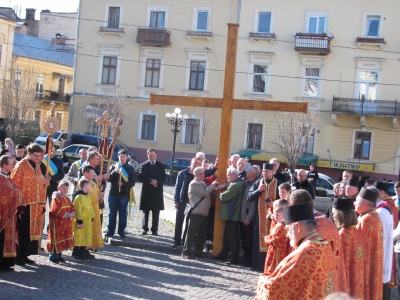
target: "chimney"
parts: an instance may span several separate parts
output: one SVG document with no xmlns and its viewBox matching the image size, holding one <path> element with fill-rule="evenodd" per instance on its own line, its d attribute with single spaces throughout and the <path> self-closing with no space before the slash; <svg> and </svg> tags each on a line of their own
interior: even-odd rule
<svg viewBox="0 0 400 300">
<path fill-rule="evenodd" d="M 35 15 L 36 9 L 32 8 L 27 8 L 26 11 L 26 20 L 35 20 Z"/>
</svg>

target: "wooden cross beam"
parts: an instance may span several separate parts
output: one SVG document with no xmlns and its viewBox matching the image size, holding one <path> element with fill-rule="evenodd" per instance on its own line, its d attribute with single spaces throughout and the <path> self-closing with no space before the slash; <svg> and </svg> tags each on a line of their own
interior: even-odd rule
<svg viewBox="0 0 400 300">
<path fill-rule="evenodd" d="M 202 107 L 222 108 L 221 117 L 220 138 L 219 152 L 218 179 L 220 183 L 226 182 L 226 173 L 230 153 L 231 133 L 233 109 L 274 111 L 297 112 L 307 113 L 307 103 L 288 102 L 266 101 L 239 100 L 233 98 L 234 92 L 236 65 L 237 42 L 239 24 L 228 24 L 228 32 L 225 69 L 224 87 L 223 98 L 188 97 L 182 96 L 150 95 L 150 104 Z M 213 254 L 218 255 L 222 248 L 224 226 L 224 222 L 219 219 L 221 201 L 216 201 L 214 231 Z"/>
</svg>

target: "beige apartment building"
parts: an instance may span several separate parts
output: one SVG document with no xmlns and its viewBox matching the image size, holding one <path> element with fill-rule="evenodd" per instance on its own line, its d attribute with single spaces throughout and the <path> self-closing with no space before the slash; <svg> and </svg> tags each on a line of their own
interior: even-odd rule
<svg viewBox="0 0 400 300">
<path fill-rule="evenodd" d="M 395 0 L 377 2 L 362 0 L 348 2 L 294 1 L 224 1 L 95 1 L 83 1 L 80 6 L 78 32 L 78 49 L 70 132 L 96 132 L 93 122 L 101 110 L 101 103 L 116 91 L 127 96 L 128 115 L 124 119 L 120 139 L 133 148 L 140 161 L 145 160 L 145 150 L 150 147 L 158 149 L 160 161 L 171 157 L 173 135 L 164 113 L 173 111 L 174 106 L 149 105 L 149 94 L 222 97 L 227 29 L 226 23 L 240 23 L 239 34 L 235 94 L 236 99 L 308 102 L 310 110 L 314 110 L 318 118 L 318 126 L 308 142 L 301 164 L 316 163 L 320 172 L 330 175 L 336 180 L 343 169 L 351 169 L 360 175 L 399 180 L 400 139 L 398 125 L 399 105 L 396 100 L 400 92 L 399 71 L 400 36 L 398 30 L 400 23 L 396 15 L 400 4 Z M 233 118 L 231 152 L 249 156 L 259 163 L 277 155 L 270 142 L 277 134 L 276 118 L 283 117 L 273 112 L 236 110 Z M 204 108 L 181 107 L 182 112 L 190 116 L 177 138 L 176 157 L 191 157 L 195 151 L 195 136 L 205 112 Z M 211 155 L 217 155 L 219 141 L 220 113 L 218 109 L 209 109 L 209 123 L 206 133 L 204 152 Z"/>
</svg>

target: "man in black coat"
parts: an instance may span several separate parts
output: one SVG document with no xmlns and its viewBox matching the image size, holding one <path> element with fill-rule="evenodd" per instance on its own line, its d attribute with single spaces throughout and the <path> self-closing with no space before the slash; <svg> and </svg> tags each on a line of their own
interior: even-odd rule
<svg viewBox="0 0 400 300">
<path fill-rule="evenodd" d="M 298 181 L 293 183 L 292 186 L 296 188 L 296 190 L 301 189 L 308 191 L 313 199 L 315 200 L 315 190 L 313 184 L 310 183 L 307 179 L 307 175 L 304 169 L 300 169 L 297 173 L 297 175 Z"/>
<path fill-rule="evenodd" d="M 277 158 L 271 158 L 269 162 L 269 163 L 273 165 L 273 177 L 277 178 L 281 183 L 283 183 L 287 181 L 286 176 L 283 174 L 279 172 L 280 162 Z"/>
<path fill-rule="evenodd" d="M 163 191 L 163 186 L 166 176 L 164 164 L 156 160 L 157 158 L 157 154 L 155 149 L 149 149 L 147 152 L 148 160 L 142 163 L 139 168 L 139 176 L 142 182 L 142 188 L 139 209 L 143 211 L 142 228 L 142 234 L 145 235 L 149 230 L 148 224 L 149 218 L 149 212 L 152 211 L 152 225 L 151 230 L 153 235 L 158 235 L 158 227 L 160 210 L 164 210 Z"/>
</svg>

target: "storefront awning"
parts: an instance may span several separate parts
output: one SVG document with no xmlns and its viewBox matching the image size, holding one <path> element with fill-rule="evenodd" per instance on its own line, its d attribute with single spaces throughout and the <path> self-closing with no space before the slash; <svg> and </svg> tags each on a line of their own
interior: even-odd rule
<svg viewBox="0 0 400 300">
<path fill-rule="evenodd" d="M 370 163 L 357 163 L 353 162 L 335 161 L 323 160 L 319 160 L 317 166 L 320 167 L 330 168 L 341 169 L 346 169 L 356 171 L 372 172 L 374 169 L 374 164 Z"/>
<path fill-rule="evenodd" d="M 260 161 L 264 162 L 268 161 L 272 158 L 276 158 L 285 164 L 286 160 L 281 153 L 273 152 L 262 151 L 258 150 L 253 150 L 245 149 L 237 152 L 235 153 L 238 154 L 242 157 L 249 157 L 249 159 L 256 161 Z M 318 156 L 311 154 L 303 154 L 298 163 L 298 165 L 304 165 L 317 164 L 318 160 Z"/>
</svg>

